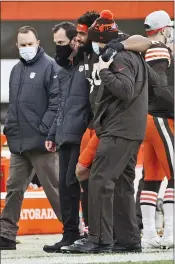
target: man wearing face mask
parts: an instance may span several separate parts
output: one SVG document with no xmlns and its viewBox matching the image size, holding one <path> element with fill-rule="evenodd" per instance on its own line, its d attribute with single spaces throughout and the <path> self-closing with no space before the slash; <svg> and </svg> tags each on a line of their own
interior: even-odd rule
<svg viewBox="0 0 175 264">
<path fill-rule="evenodd" d="M 60 252 L 60 248 L 63 246 L 70 245 L 80 238 L 79 225 L 79 214 L 80 192 L 80 186 L 75 174 L 76 164 L 77 164 L 80 151 L 80 145 L 83 134 L 88 126 L 91 115 L 91 109 L 89 99 L 89 94 L 90 90 L 88 81 L 85 76 L 84 67 L 83 52 L 75 47 L 76 27 L 72 22 L 64 22 L 57 25 L 53 28 L 54 41 L 56 44 L 56 62 L 63 67 L 59 73 L 60 93 L 60 97 L 61 99 L 57 115 L 48 136 L 46 143 L 46 148 L 50 151 L 58 151 L 59 155 L 59 187 L 62 219 L 63 225 L 63 237 L 61 241 L 50 246 L 44 246 L 43 250 L 49 253 Z"/>
<path fill-rule="evenodd" d="M 143 226 L 142 247 L 146 248 L 173 247 L 173 218 L 174 196 L 174 171 L 173 167 L 174 145 L 173 146 L 174 138 L 174 59 L 169 48 L 167 47 L 172 40 L 173 29 L 172 31 L 173 22 L 165 11 L 161 10 L 149 14 L 146 18 L 144 24 L 148 38 L 153 41 L 159 41 L 161 45 L 153 45 L 146 51 L 145 58 L 146 61 L 158 75 L 162 85 L 162 89 L 155 87 L 151 91 L 149 99 L 149 106 L 148 113 L 147 128 L 144 143 L 144 187 L 141 193 L 140 201 L 142 214 Z M 164 208 L 164 233 L 161 239 L 157 234 L 155 223 L 156 204 L 157 198 L 161 183 L 165 176 L 166 175 L 168 179 L 168 185 L 165 192 L 163 210 Z"/>
<path fill-rule="evenodd" d="M 101 83 L 96 96 L 93 125 L 96 133 L 99 138 L 99 143 L 95 157 L 90 171 L 89 182 L 89 200 L 88 207 L 89 234 L 88 239 L 76 242 L 70 247 L 62 247 L 61 252 L 103 253 L 112 251 L 117 252 L 141 252 L 140 233 L 137 225 L 133 183 L 135 176 L 135 168 L 138 149 L 143 138 L 146 126 L 147 106 L 148 97 L 147 92 L 148 85 L 146 64 L 140 54 L 127 51 L 121 51 L 112 59 L 105 63 L 100 56 L 97 73 L 101 80 Z M 97 54 L 110 40 L 119 38 L 118 31 L 118 27 L 114 21 L 112 13 L 108 10 L 101 11 L 100 16 L 88 30 L 88 38 L 94 42 L 93 47 Z M 113 230 L 114 228 L 115 240 L 113 242 Z M 140 114 L 138 119 L 138 110 Z"/>
<path fill-rule="evenodd" d="M 19 50 L 20 60 L 13 68 L 10 76 L 9 87 L 9 107 L 4 129 L 11 155 L 10 162 L 10 173 L 7 182 L 7 194 L 4 208 L 1 215 L 1 226 L 0 249 L 7 250 L 16 249 L 16 236 L 18 229 L 17 224 L 19 220 L 23 196 L 31 180 L 30 175 L 34 167 L 36 173 L 50 203 L 59 220 L 60 219 L 59 190 L 58 191 L 59 179 L 58 171 L 59 161 L 57 153 L 49 153 L 45 147 L 45 139 L 56 115 L 58 107 L 59 92 L 58 73 L 60 68 L 53 59 L 46 54 L 40 44 L 36 30 L 29 26 L 24 26 L 19 29 L 17 39 L 17 46 Z"/>
</svg>

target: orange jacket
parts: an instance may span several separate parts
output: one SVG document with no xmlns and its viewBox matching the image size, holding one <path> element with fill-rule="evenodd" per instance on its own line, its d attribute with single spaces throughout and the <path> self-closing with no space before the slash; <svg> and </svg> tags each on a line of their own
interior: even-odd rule
<svg viewBox="0 0 175 264">
<path fill-rule="evenodd" d="M 95 156 L 99 141 L 98 137 L 96 135 L 95 131 L 88 128 L 85 133 L 82 139 L 81 145 L 80 154 L 78 162 L 83 166 L 85 167 L 89 167 L 92 163 Z"/>
<path fill-rule="evenodd" d="M 96 153 L 97 148 L 99 143 L 99 139 L 96 135 L 95 130 L 92 130 L 88 128 L 85 132 L 83 136 L 81 144 L 79 160 L 78 161 L 81 165 L 85 167 L 89 167 L 92 163 Z M 137 165 L 143 165 L 143 143 L 140 147 L 137 159 Z"/>
</svg>

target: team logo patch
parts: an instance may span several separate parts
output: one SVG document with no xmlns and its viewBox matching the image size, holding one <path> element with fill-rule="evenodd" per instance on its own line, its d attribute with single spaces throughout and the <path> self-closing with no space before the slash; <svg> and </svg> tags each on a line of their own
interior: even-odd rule
<svg viewBox="0 0 175 264">
<path fill-rule="evenodd" d="M 84 70 L 84 66 L 82 65 L 80 65 L 79 68 L 79 72 L 82 72 Z"/>
<path fill-rule="evenodd" d="M 30 78 L 33 79 L 35 77 L 36 73 L 35 72 L 31 72 L 30 74 Z"/>
</svg>

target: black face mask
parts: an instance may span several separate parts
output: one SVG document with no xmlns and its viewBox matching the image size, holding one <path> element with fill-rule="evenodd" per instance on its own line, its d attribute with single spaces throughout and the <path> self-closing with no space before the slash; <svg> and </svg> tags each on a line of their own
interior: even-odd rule
<svg viewBox="0 0 175 264">
<path fill-rule="evenodd" d="M 63 59 L 68 59 L 71 54 L 73 50 L 70 46 L 69 43 L 68 45 L 60 46 L 61 45 L 56 45 L 56 59 L 61 59 L 65 58 Z"/>
</svg>

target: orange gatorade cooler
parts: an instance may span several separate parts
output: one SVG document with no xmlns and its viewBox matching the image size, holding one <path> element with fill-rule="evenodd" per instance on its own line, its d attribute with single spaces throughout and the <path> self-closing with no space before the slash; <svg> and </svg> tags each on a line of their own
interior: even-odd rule
<svg viewBox="0 0 175 264">
<path fill-rule="evenodd" d="M 62 233 L 62 224 L 57 218 L 44 192 L 45 191 L 32 191 L 28 192 L 28 190 L 24 195 L 24 199 L 23 201 L 22 208 L 20 216 L 20 220 L 18 223 L 19 226 L 18 235 L 23 235 L 44 234 L 58 234 Z M 2 192 L 4 193 L 1 193 L 1 212 L 3 208 L 4 208 L 6 192 Z"/>
<path fill-rule="evenodd" d="M 6 183 L 9 173 L 10 159 L 4 156 L 3 157 L 3 153 L 2 149 L 7 140 L 6 139 L 5 135 L 1 134 L 1 167 L 0 184 L 0 190 L 1 192 L 5 192 L 6 190 Z"/>
</svg>

